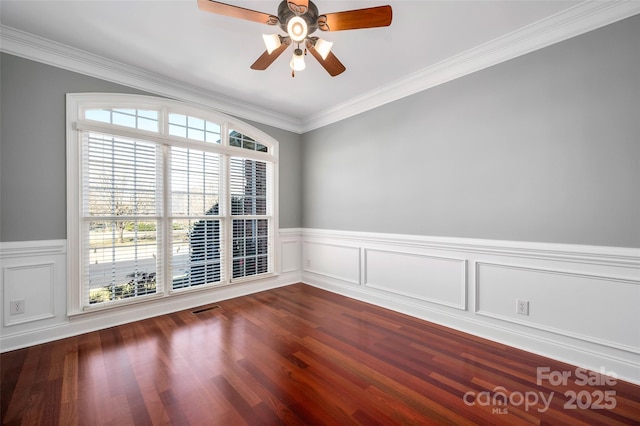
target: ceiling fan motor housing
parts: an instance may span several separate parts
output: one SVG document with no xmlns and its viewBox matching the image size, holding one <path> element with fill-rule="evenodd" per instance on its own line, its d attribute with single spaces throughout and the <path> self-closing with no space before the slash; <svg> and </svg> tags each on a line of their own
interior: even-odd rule
<svg viewBox="0 0 640 426">
<path fill-rule="evenodd" d="M 285 32 L 287 32 L 287 24 L 292 17 L 299 16 L 307 23 L 308 30 L 308 34 L 311 34 L 318 29 L 317 19 L 318 21 L 318 10 L 316 6 L 313 2 L 309 1 L 307 12 L 301 15 L 296 15 L 289 7 L 287 0 L 283 0 L 278 7 L 278 19 L 280 28 Z"/>
</svg>

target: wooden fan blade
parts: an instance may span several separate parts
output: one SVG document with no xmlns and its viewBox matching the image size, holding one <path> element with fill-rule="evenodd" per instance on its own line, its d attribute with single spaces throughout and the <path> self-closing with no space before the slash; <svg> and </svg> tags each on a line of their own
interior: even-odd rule
<svg viewBox="0 0 640 426">
<path fill-rule="evenodd" d="M 277 17 L 266 13 L 256 11 L 211 0 L 198 0 L 198 5 L 199 9 L 208 12 L 222 15 L 256 22 L 271 25 L 275 25 L 279 22 Z"/>
<path fill-rule="evenodd" d="M 392 8 L 388 5 L 375 7 L 339 12 L 320 15 L 317 21 L 320 30 L 327 31 L 335 31 L 390 26 L 392 19 Z"/>
<path fill-rule="evenodd" d="M 284 42 L 270 54 L 266 51 L 252 64 L 250 68 L 256 70 L 266 70 L 288 47 L 290 43 Z"/>
<path fill-rule="evenodd" d="M 296 15 L 303 15 L 307 12 L 308 8 L 308 0 L 288 0 L 287 4 L 288 4 L 289 9 Z"/>
<path fill-rule="evenodd" d="M 307 42 L 307 49 L 314 57 L 325 69 L 333 78 L 346 70 L 345 66 L 344 66 L 331 51 L 324 60 L 311 43 Z"/>
</svg>

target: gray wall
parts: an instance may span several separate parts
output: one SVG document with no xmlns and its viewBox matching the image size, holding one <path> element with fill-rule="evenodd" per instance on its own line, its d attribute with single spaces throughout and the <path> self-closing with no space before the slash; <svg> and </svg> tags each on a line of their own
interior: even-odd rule
<svg viewBox="0 0 640 426">
<path fill-rule="evenodd" d="M 640 17 L 635 17 L 507 62 L 303 135 L 251 122 L 280 141 L 280 226 L 394 233 L 632 247 L 640 247 L 640 42 Z M 92 91 L 140 93 L 125 87 L 2 53 L 0 78 L 0 241 L 66 239 L 64 93 Z"/>
<path fill-rule="evenodd" d="M 61 239 L 66 239 L 66 181 L 65 94 L 79 92 L 143 93 L 137 90 L 6 54 L 0 54 L 0 83 L 1 93 L 0 116 L 0 242 Z M 280 141 L 280 228 L 300 227 L 302 222 L 301 214 L 300 135 L 260 124 L 251 123 Z"/>
<path fill-rule="evenodd" d="M 640 15 L 473 74 L 303 135 L 303 227 L 310 228 L 593 245 L 640 247 L 640 42 Z"/>
</svg>

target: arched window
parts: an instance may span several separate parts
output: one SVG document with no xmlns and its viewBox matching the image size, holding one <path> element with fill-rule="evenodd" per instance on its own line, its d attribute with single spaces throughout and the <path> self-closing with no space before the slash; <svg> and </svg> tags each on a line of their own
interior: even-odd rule
<svg viewBox="0 0 640 426">
<path fill-rule="evenodd" d="M 214 287 L 267 276 L 275 273 L 274 239 L 277 234 L 276 202 L 278 145 L 277 141 L 255 128 L 225 115 L 167 99 L 135 95 L 90 93 L 67 95 L 67 119 L 68 223 L 70 287 L 69 313 L 73 314 L 97 307 L 172 296 L 176 293 Z"/>
</svg>

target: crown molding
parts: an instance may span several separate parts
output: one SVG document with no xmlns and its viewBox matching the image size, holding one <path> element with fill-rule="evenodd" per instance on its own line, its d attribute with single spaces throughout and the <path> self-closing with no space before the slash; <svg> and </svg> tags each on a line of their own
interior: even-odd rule
<svg viewBox="0 0 640 426">
<path fill-rule="evenodd" d="M 440 62 L 386 85 L 315 114 L 303 121 L 278 112 L 247 104 L 230 97 L 118 62 L 0 24 L 0 51 L 68 70 L 120 84 L 151 93 L 193 103 L 241 118 L 269 125 L 297 133 L 304 133 L 336 122 L 500 63 L 565 40 L 640 13 L 640 1 L 636 0 L 609 1 L 586 1 L 556 14 Z"/>
<path fill-rule="evenodd" d="M 53 66 L 137 89 L 158 95 L 192 103 L 241 118 L 258 122 L 301 134 L 301 123 L 298 119 L 237 100 L 233 98 L 148 71 L 137 68 L 59 43 L 4 25 L 0 25 L 0 51 Z"/>
<path fill-rule="evenodd" d="M 640 0 L 624 0 L 622 1 L 586 1 L 469 50 L 428 67 L 391 83 L 332 107 L 305 120 L 302 127 L 303 133 L 325 126 L 425 90 L 531 52 L 568 39 L 640 13 Z"/>
</svg>

